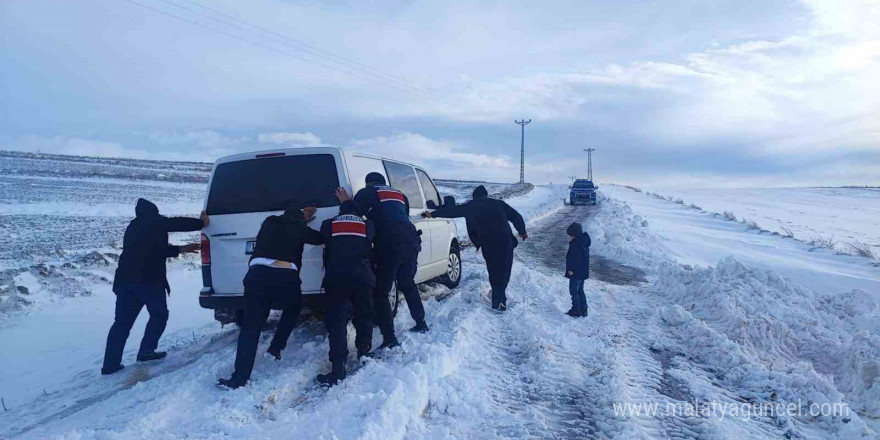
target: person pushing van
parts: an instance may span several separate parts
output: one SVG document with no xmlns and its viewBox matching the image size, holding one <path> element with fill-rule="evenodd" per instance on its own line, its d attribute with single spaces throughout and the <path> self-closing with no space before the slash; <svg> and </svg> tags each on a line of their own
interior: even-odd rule
<svg viewBox="0 0 880 440">
<path fill-rule="evenodd" d="M 403 291 L 410 313 L 416 324 L 410 331 L 427 332 L 429 329 L 425 321 L 425 314 L 420 295 L 414 280 L 418 266 L 418 255 L 421 249 L 421 241 L 417 231 L 409 217 L 409 201 L 403 193 L 387 184 L 384 176 L 379 173 L 371 172 L 365 178 L 366 187 L 357 192 L 353 200 L 344 188 L 337 188 L 336 195 L 341 203 L 352 199 L 359 213 L 373 221 L 376 228 L 376 239 L 374 243 L 374 250 L 377 267 L 377 279 L 373 299 L 374 314 L 383 336 L 383 343 L 378 349 L 390 348 L 399 345 L 395 333 L 389 295 L 392 285 L 396 281 L 398 289 Z"/>
<path fill-rule="evenodd" d="M 357 212 L 357 208 L 352 201 L 345 201 L 340 206 L 339 215 L 324 221 L 319 229 L 325 245 L 324 256 L 325 275 L 323 282 L 328 308 L 325 319 L 329 342 L 329 356 L 332 366 L 331 373 L 318 375 L 317 380 L 321 384 L 333 386 L 346 377 L 344 364 L 348 355 L 347 326 L 350 314 L 356 330 L 355 344 L 358 358 L 369 354 L 372 343 L 372 295 L 377 281 L 371 263 L 372 243 L 375 237 L 375 228 L 372 220 L 364 220 Z"/>
<path fill-rule="evenodd" d="M 467 229 L 471 240 L 478 249 L 482 248 L 492 290 L 492 309 L 503 312 L 507 307 L 506 289 L 509 281 L 513 259 L 513 251 L 518 242 L 511 232 L 508 222 L 513 224 L 520 238 L 524 240 L 528 237 L 523 217 L 504 201 L 488 197 L 488 192 L 482 184 L 474 188 L 472 200 L 461 205 L 446 206 L 437 209 L 432 212 L 426 211 L 421 215 L 426 218 L 453 218 L 466 217 Z"/>
<path fill-rule="evenodd" d="M 229 379 L 218 379 L 219 385 L 233 389 L 246 385 L 251 375 L 261 332 L 274 305 L 279 305 L 284 309 L 268 353 L 278 359 L 297 321 L 301 306 L 301 280 L 299 271 L 302 266 L 302 256 L 305 244 L 319 245 L 323 243 L 322 234 L 306 225 L 315 218 L 316 207 L 308 207 L 303 209 L 289 208 L 280 216 L 269 216 L 264 220 L 258 233 L 254 250 L 249 262 L 249 268 L 244 280 L 244 315 L 238 341 L 234 372 Z"/>
<path fill-rule="evenodd" d="M 108 334 L 103 365 L 101 372 L 105 376 L 124 369 L 121 361 L 126 341 L 140 311 L 145 305 L 150 316 L 137 356 L 138 362 L 162 359 L 168 353 L 155 350 L 165 329 L 168 317 L 166 294 L 170 296 L 171 289 L 166 276 L 166 259 L 198 250 L 199 244 L 177 246 L 168 244 L 168 233 L 197 231 L 208 225 L 209 219 L 205 212 L 201 212 L 201 218 L 167 217 L 160 215 L 158 206 L 143 198 L 137 200 L 135 209 L 136 217 L 128 224 L 123 239 L 123 248 L 114 277 L 113 291 L 116 295 L 115 320 Z"/>
</svg>

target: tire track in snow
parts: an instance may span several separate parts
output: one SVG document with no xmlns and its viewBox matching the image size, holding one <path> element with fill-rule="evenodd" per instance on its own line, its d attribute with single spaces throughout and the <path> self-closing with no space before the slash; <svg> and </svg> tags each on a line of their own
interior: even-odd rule
<svg viewBox="0 0 880 440">
<path fill-rule="evenodd" d="M 195 344 L 177 353 L 171 352 L 169 357 L 161 362 L 150 362 L 129 366 L 115 376 L 107 377 L 97 376 L 97 372 L 93 370 L 84 371 L 75 378 L 77 384 L 68 389 L 42 396 L 29 404 L 15 410 L 20 416 L 12 420 L 5 433 L 10 438 L 22 435 L 36 428 L 64 419 L 96 404 L 104 401 L 120 392 L 132 389 L 139 384 L 169 373 L 189 367 L 203 355 L 233 345 L 237 339 L 238 332 L 231 330 L 214 335 L 206 345 Z M 39 414 L 35 420 L 26 416 Z M 23 420 L 26 424 L 16 425 Z"/>
<path fill-rule="evenodd" d="M 595 295 L 588 295 L 588 302 L 594 302 L 593 313 L 587 319 L 596 321 L 600 329 L 594 337 L 606 338 L 609 360 L 603 366 L 610 367 L 621 386 L 615 403 L 628 403 L 648 405 L 657 404 L 664 412 L 667 403 L 694 401 L 685 384 L 670 380 L 668 372 L 669 364 L 662 362 L 662 357 L 651 350 L 651 342 L 644 336 L 657 307 L 644 299 L 644 290 L 637 287 L 624 287 L 611 294 L 603 295 L 603 301 L 596 301 Z M 600 209 L 600 205 L 591 207 L 571 207 L 539 223 L 535 236 L 536 240 L 526 242 L 522 249 L 526 260 L 541 265 L 535 268 L 556 277 L 561 274 L 567 242 L 565 228 L 572 222 L 586 222 Z M 635 436 L 651 438 L 696 439 L 712 434 L 712 428 L 701 418 L 641 414 L 630 418 Z M 638 285 L 646 281 L 642 270 L 629 267 L 594 254 L 591 258 L 591 276 L 599 281 L 620 285 Z M 616 302 L 616 296 L 628 297 L 639 294 L 639 300 Z M 587 366 L 586 359 L 573 356 L 566 361 Z M 581 401 L 594 414 L 596 402 Z M 563 409 L 562 414 L 572 410 Z M 608 412 L 606 400 L 604 410 Z"/>
<path fill-rule="evenodd" d="M 443 386 L 454 388 L 456 392 L 486 396 L 473 404 L 473 408 L 446 408 L 442 414 L 427 414 L 426 419 L 427 425 L 448 424 L 454 438 L 597 439 L 613 438 L 616 428 L 599 422 L 610 417 L 610 408 L 599 401 L 598 397 L 607 393 L 599 391 L 596 386 L 598 370 L 588 369 L 589 365 L 603 364 L 604 360 L 595 358 L 586 363 L 572 345 L 566 346 L 537 335 L 542 332 L 540 323 L 529 317 L 534 309 L 547 309 L 537 304 L 524 300 L 516 303 L 505 315 L 497 315 L 484 308 L 475 311 L 476 330 L 468 332 L 468 344 L 479 349 L 465 351 L 466 355 L 456 376 Z M 575 336 L 586 338 L 591 329 L 581 325 Z M 466 421 L 462 414 L 467 413 L 473 418 L 473 411 L 478 411 L 477 421 Z M 442 423 L 443 416 L 451 416 L 450 423 Z M 592 354 L 600 354 L 595 350 L 587 350 Z"/>
<path fill-rule="evenodd" d="M 512 292 L 513 301 L 509 311 L 503 315 L 495 315 L 484 308 L 476 312 L 485 315 L 485 319 L 478 318 L 479 325 L 473 345 L 485 348 L 474 352 L 462 362 L 470 367 L 461 369 L 459 381 L 473 393 L 486 393 L 493 405 L 480 408 L 482 423 L 475 425 L 457 424 L 452 426 L 457 438 L 506 438 L 605 439 L 617 437 L 623 431 L 640 431 L 630 420 L 614 417 L 612 405 L 616 384 L 626 380 L 618 374 L 621 368 L 607 368 L 620 358 L 608 354 L 609 341 L 607 329 L 614 326 L 602 321 L 576 320 L 563 314 L 556 305 L 522 292 Z M 541 272 L 560 277 L 558 267 L 566 249 L 565 227 L 573 221 L 584 221 L 595 209 L 565 209 L 538 223 L 531 233 L 531 238 L 518 249 L 517 257 Z M 614 264 L 603 266 L 611 269 L 602 275 L 620 284 L 637 283 L 643 274 L 637 270 Z M 518 277 L 528 276 L 528 271 L 523 271 L 512 279 L 511 286 L 528 283 Z M 558 292 L 566 298 L 568 292 Z"/>
</svg>

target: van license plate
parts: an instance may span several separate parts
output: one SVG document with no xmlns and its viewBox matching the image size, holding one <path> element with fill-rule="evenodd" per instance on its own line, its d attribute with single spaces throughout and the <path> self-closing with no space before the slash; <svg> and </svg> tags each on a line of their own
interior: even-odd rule
<svg viewBox="0 0 880 440">
<path fill-rule="evenodd" d="M 257 241 L 250 241 L 246 242 L 246 246 L 245 255 L 249 255 L 253 254 L 256 242 Z"/>
</svg>

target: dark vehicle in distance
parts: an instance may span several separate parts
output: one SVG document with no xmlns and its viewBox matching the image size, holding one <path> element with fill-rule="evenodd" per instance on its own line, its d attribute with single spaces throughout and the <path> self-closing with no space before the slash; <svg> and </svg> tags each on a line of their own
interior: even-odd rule
<svg viewBox="0 0 880 440">
<path fill-rule="evenodd" d="M 596 190 L 598 189 L 591 180 L 583 179 L 576 179 L 570 187 L 570 195 L 569 200 L 571 205 L 575 205 L 580 203 L 596 205 L 597 201 L 597 197 Z"/>
</svg>

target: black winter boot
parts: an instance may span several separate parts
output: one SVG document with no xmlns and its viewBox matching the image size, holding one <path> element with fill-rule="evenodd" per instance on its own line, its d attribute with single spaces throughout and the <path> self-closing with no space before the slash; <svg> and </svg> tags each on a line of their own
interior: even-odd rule
<svg viewBox="0 0 880 440">
<path fill-rule="evenodd" d="M 137 362 L 143 362 L 157 360 L 165 358 L 167 356 L 167 352 L 157 351 L 145 353 L 139 353 L 137 356 Z"/>
<path fill-rule="evenodd" d="M 270 347 L 266 352 L 266 354 L 272 357 L 276 361 L 280 361 L 281 359 L 281 351 Z"/>
<path fill-rule="evenodd" d="M 377 351 L 394 348 L 399 346 L 400 344 L 396 337 L 393 338 L 389 340 L 383 340 L 383 342 L 377 349 Z"/>
<path fill-rule="evenodd" d="M 319 374 L 316 379 L 319 384 L 330 387 L 336 385 L 340 382 L 345 379 L 346 375 L 343 362 L 333 363 L 332 371 L 327 374 Z"/>
<path fill-rule="evenodd" d="M 120 364 L 116 366 L 111 368 L 106 368 L 102 367 L 101 372 L 102 375 L 110 375 L 120 371 L 125 368 L 124 365 Z"/>
<path fill-rule="evenodd" d="M 247 383 L 239 380 L 234 376 L 228 379 L 218 379 L 218 386 L 232 390 L 232 389 L 236 389 L 242 387 Z"/>
<path fill-rule="evenodd" d="M 415 326 L 410 329 L 411 332 L 423 333 L 427 333 L 429 331 L 429 327 L 428 326 L 424 320 L 420 320 L 422 321 L 417 322 Z"/>
</svg>

